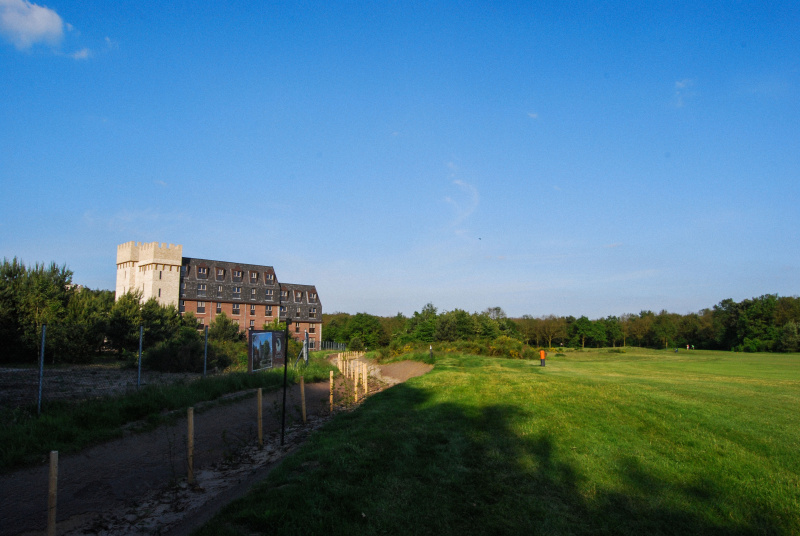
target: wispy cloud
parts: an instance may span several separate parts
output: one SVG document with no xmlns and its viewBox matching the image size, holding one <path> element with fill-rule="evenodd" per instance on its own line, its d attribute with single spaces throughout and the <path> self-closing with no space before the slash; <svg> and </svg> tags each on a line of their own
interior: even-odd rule
<svg viewBox="0 0 800 536">
<path fill-rule="evenodd" d="M 602 246 L 607 249 L 612 249 L 621 247 L 624 244 L 620 243 L 611 243 L 613 244 L 609 244 Z"/>
<path fill-rule="evenodd" d="M 687 78 L 676 81 L 674 85 L 675 92 L 674 97 L 675 108 L 680 108 L 684 107 L 687 99 L 692 97 L 697 93 L 692 89 L 695 84 L 694 80 Z"/>
<path fill-rule="evenodd" d="M 71 54 L 67 55 L 73 59 L 80 60 L 88 59 L 91 55 L 91 51 L 88 48 L 84 48 Z"/>
<path fill-rule="evenodd" d="M 536 119 L 538 119 L 538 113 L 529 112 L 527 115 L 528 115 L 528 117 L 535 120 Z"/>
<path fill-rule="evenodd" d="M 52 9 L 31 3 L 26 0 L 0 0 L 0 33 L 19 50 L 26 50 L 38 43 L 44 43 L 57 46 L 62 40 L 64 31 L 64 23 L 60 16 Z"/>
<path fill-rule="evenodd" d="M 477 209 L 480 199 L 479 193 L 475 187 L 461 180 L 457 179 L 451 182 L 458 187 L 464 195 L 458 200 L 448 196 L 444 200 L 453 206 L 457 216 L 451 225 L 455 227 L 462 223 Z"/>
</svg>

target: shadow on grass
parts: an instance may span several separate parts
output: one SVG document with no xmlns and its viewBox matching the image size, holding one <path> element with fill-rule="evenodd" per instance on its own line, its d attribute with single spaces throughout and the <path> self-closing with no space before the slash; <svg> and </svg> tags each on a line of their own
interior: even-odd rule
<svg viewBox="0 0 800 536">
<path fill-rule="evenodd" d="M 608 461 L 617 469 L 612 490 L 593 484 L 593 476 L 562 451 L 571 447 L 560 444 L 558 438 L 532 429 L 527 433 L 519 433 L 519 423 L 536 422 L 535 412 L 500 403 L 481 407 L 431 402 L 427 390 L 404 383 L 368 400 L 356 411 L 337 418 L 244 498 L 224 509 L 200 534 L 694 534 L 730 535 L 791 533 L 798 528 L 768 505 L 742 499 L 708 481 L 683 483 L 667 482 L 648 472 L 637 459 L 627 456 Z M 747 509 L 732 519 L 728 511 L 742 504 Z"/>
</svg>

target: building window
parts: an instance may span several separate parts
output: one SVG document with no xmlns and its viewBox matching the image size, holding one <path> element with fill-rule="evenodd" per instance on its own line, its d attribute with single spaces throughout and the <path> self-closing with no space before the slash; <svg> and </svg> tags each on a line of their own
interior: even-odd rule
<svg viewBox="0 0 800 536">
<path fill-rule="evenodd" d="M 218 268 L 216 270 L 216 279 L 219 281 L 224 280 L 225 273 L 224 269 Z"/>
<path fill-rule="evenodd" d="M 308 345 L 310 350 L 314 350 L 315 348 L 315 339 L 309 339 L 309 341 Z"/>
<path fill-rule="evenodd" d="M 312 307 L 309 311 L 309 317 L 313 317 L 312 318 L 316 316 L 316 311 L 317 311 L 316 307 Z"/>
<path fill-rule="evenodd" d="M 240 313 L 240 304 L 236 303 L 232 304 L 232 314 L 237 315 L 241 314 Z"/>
<path fill-rule="evenodd" d="M 187 275 L 189 266 L 187 265 L 183 265 L 185 266 L 181 266 L 181 276 L 184 277 Z"/>
<path fill-rule="evenodd" d="M 198 267 L 197 270 L 197 277 L 201 279 L 206 279 L 208 274 L 208 268 L 206 267 Z"/>
<path fill-rule="evenodd" d="M 232 295 L 233 299 L 241 299 L 241 295 L 242 287 L 235 287 L 237 286 L 233 287 L 233 293 Z"/>
<path fill-rule="evenodd" d="M 232 270 L 232 277 L 234 281 L 241 281 L 242 279 L 242 271 L 240 270 Z"/>
<path fill-rule="evenodd" d="M 286 306 L 280 306 L 280 313 L 285 313 L 286 311 Z"/>
<path fill-rule="evenodd" d="M 206 292 L 207 286 L 205 283 L 198 283 L 197 288 L 197 296 L 200 297 L 204 297 L 206 296 Z"/>
<path fill-rule="evenodd" d="M 222 285 L 218 285 L 217 288 L 217 295 L 222 297 L 223 289 Z"/>
<path fill-rule="evenodd" d="M 185 302 L 184 300 L 180 300 L 179 303 L 179 311 L 182 313 L 186 312 L 185 311 Z"/>
<path fill-rule="evenodd" d="M 282 300 L 288 298 L 288 291 L 286 290 L 282 290 L 281 293 L 281 298 Z"/>
<path fill-rule="evenodd" d="M 302 292 L 298 291 L 295 294 L 295 301 L 301 301 L 302 299 Z"/>
<path fill-rule="evenodd" d="M 309 327 L 309 333 L 315 333 L 315 326 L 314 324 L 310 324 Z"/>
<path fill-rule="evenodd" d="M 317 297 L 317 294 L 315 293 L 310 293 L 309 295 L 309 299 L 312 301 L 316 301 Z"/>
<path fill-rule="evenodd" d="M 252 304 L 250 307 L 250 313 L 251 315 L 255 315 L 256 313 L 256 305 Z"/>
<path fill-rule="evenodd" d="M 181 289 L 180 291 L 182 296 L 185 295 L 186 287 L 186 283 L 185 281 L 181 283 Z"/>
<path fill-rule="evenodd" d="M 197 304 L 197 312 L 198 314 L 202 314 L 205 313 L 205 307 L 206 305 L 204 301 L 198 301 Z"/>
<path fill-rule="evenodd" d="M 161 297 L 161 288 L 159 288 L 158 291 L 158 297 Z"/>
<path fill-rule="evenodd" d="M 300 323 L 295 323 L 295 332 L 298 333 L 300 332 Z"/>
<path fill-rule="evenodd" d="M 254 328 L 255 325 L 255 321 L 254 320 L 250 320 L 250 327 L 253 328 Z"/>
<path fill-rule="evenodd" d="M 270 282 L 274 281 L 274 274 L 270 273 L 266 273 L 265 275 L 265 279 Z"/>
<path fill-rule="evenodd" d="M 252 284 L 256 284 L 258 281 L 258 272 L 250 272 L 250 281 Z"/>
<path fill-rule="evenodd" d="M 222 304 L 219 302 L 217 302 L 216 305 L 216 313 L 218 314 L 222 312 Z"/>
<path fill-rule="evenodd" d="M 301 316 L 301 311 L 300 307 L 297 307 L 296 312 L 296 316 L 299 317 Z"/>
<path fill-rule="evenodd" d="M 266 298 L 268 299 L 272 299 L 274 295 L 274 293 L 273 289 L 266 289 Z"/>
<path fill-rule="evenodd" d="M 163 279 L 162 278 L 162 271 L 159 271 L 159 280 Z"/>
<path fill-rule="evenodd" d="M 256 300 L 256 288 L 251 288 L 250 291 L 250 299 L 252 300 Z"/>
<path fill-rule="evenodd" d="M 267 305 L 265 308 L 265 316 L 272 316 L 273 312 L 272 306 L 271 305 Z"/>
</svg>

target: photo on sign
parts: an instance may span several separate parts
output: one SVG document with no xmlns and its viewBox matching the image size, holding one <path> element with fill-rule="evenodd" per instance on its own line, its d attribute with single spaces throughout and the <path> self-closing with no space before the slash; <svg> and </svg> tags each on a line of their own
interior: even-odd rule
<svg viewBox="0 0 800 536">
<path fill-rule="evenodd" d="M 263 370 L 272 368 L 276 365 L 283 363 L 284 353 L 284 341 L 285 333 L 282 331 L 256 331 L 254 330 L 249 332 L 249 345 L 250 353 L 249 357 L 250 365 L 249 370 L 254 371 Z"/>
</svg>

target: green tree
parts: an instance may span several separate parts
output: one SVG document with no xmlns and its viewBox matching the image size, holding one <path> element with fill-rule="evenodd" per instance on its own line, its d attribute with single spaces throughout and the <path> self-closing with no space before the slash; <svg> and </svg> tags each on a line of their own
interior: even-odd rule
<svg viewBox="0 0 800 536">
<path fill-rule="evenodd" d="M 138 350 L 139 334 L 139 328 L 141 321 L 140 301 L 143 293 L 139 290 L 130 290 L 116 300 L 110 312 L 108 326 L 108 337 L 113 348 L 119 352 L 128 351 L 132 352 Z"/>
<path fill-rule="evenodd" d="M 678 332 L 678 328 L 676 320 L 677 315 L 669 313 L 665 310 L 662 310 L 655 318 L 653 322 L 653 332 L 660 342 L 663 343 L 664 348 L 667 348 Z"/>
<path fill-rule="evenodd" d="M 386 346 L 389 342 L 389 338 L 388 334 L 384 332 L 383 327 L 377 317 L 364 313 L 358 313 L 350 318 L 344 331 L 343 336 L 348 342 L 348 347 L 353 348 L 354 339 L 357 338 L 361 345 L 370 349 L 374 349 L 382 346 Z"/>
<path fill-rule="evenodd" d="M 624 347 L 624 336 L 620 320 L 615 316 L 610 316 L 605 319 L 606 340 L 612 343 L 612 347 L 616 347 L 616 343 L 622 341 Z"/>
<path fill-rule="evenodd" d="M 461 309 L 454 309 L 453 311 L 445 312 L 439 315 L 436 322 L 435 337 L 437 341 L 446 341 L 450 342 L 460 340 L 470 340 L 474 339 L 476 331 L 476 324 L 474 318 L 468 313 Z"/>
<path fill-rule="evenodd" d="M 209 325 L 208 338 L 215 341 L 229 341 L 234 342 L 244 340 L 244 335 L 240 330 L 238 324 L 229 319 L 225 313 L 221 311 Z"/>
</svg>

